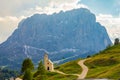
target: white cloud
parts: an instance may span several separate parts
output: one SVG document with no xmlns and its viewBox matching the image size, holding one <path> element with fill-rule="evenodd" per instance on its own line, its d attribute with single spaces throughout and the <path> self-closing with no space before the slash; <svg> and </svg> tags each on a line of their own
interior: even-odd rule
<svg viewBox="0 0 120 80">
<path fill-rule="evenodd" d="M 43 14 L 41 13 L 51 14 L 56 12 L 57 13 L 61 11 L 61 10 L 64 11 L 65 11 L 77 8 L 88 8 L 86 5 L 82 4 L 78 4 L 79 0 L 66 0 L 68 1 L 60 0 L 61 1 L 55 0 L 50 0 L 46 3 L 46 7 L 45 5 L 44 7 L 40 5 L 36 5 L 35 7 L 31 8 L 28 10 L 24 11 L 24 15 L 25 13 L 28 17 L 28 15 L 31 16 L 31 15 L 36 13 Z M 43 0 L 42 3 L 45 3 Z"/>
<path fill-rule="evenodd" d="M 57 5 L 58 6 L 64 3 L 66 4 L 66 3 L 70 4 L 68 3 L 72 4 L 70 3 L 76 3 L 80 0 L 10 0 L 12 1 L 6 0 L 2 0 L 0 3 L 0 16 L 21 16 L 21 14 L 24 15 L 23 13 L 26 11 L 27 11 L 32 8 L 35 9 L 36 6 L 38 6 L 42 8 L 49 7 L 51 6 L 49 5 L 53 3 L 53 5 Z"/>
<path fill-rule="evenodd" d="M 0 2 L 0 16 L 13 16 L 20 15 L 21 12 L 30 8 L 34 6 L 36 2 L 38 0 L 10 0 L 12 1 L 8 0 L 3 0 L 1 1 Z M 32 5 L 33 3 L 34 5 Z"/>
<path fill-rule="evenodd" d="M 19 18 L 11 16 L 7 16 L 5 17 L 0 17 L 0 43 L 4 41 L 9 37 L 7 36 L 10 36 L 15 29 L 16 29 L 18 24 L 20 21 L 20 20 L 24 18 L 24 16 L 19 17 Z"/>
<path fill-rule="evenodd" d="M 32 15 L 36 13 L 41 13 L 39 14 L 44 13 L 51 14 L 55 12 L 57 12 L 57 13 L 61 10 L 65 11 L 68 10 L 75 8 L 86 7 L 86 8 L 88 7 L 82 4 L 77 4 L 79 0 L 15 0 L 11 1 L 7 0 L 4 0 L 0 2 L 0 43 L 6 40 L 12 33 L 17 27 L 17 26 L 20 21 L 20 20 L 24 18 L 24 16 L 27 17 Z M 22 17 L 17 17 L 20 16 Z"/>
<path fill-rule="evenodd" d="M 4 16 L 2 17 L 0 17 L 0 42 L 2 42 L 6 40 L 12 33 L 17 27 L 17 26 L 20 21 L 20 20 L 24 18 L 32 15 L 36 13 L 40 13 L 40 14 L 44 13 L 51 14 L 55 12 L 59 13 L 62 9 L 63 11 L 70 10 L 76 8 L 87 8 L 89 9 L 86 5 L 78 3 L 81 0 L 15 0 L 11 1 L 7 0 L 3 0 L 0 4 L 0 16 Z M 98 21 L 103 25 L 105 26 L 109 34 L 111 39 L 114 40 L 114 38 L 119 37 L 120 33 L 119 31 L 120 29 L 120 17 L 116 18 L 111 15 L 107 15 L 99 14 L 97 17 L 97 21 Z M 118 6 L 120 3 L 119 3 L 120 1 L 119 0 L 117 0 L 118 2 Z M 17 17 L 20 16 L 22 17 Z"/>
<path fill-rule="evenodd" d="M 114 41 L 115 38 L 120 38 L 120 17 L 114 17 L 111 15 L 107 15 L 109 14 L 105 15 L 107 14 L 99 14 L 97 17 L 97 21 L 101 23 L 101 24 L 105 26 L 112 41 Z"/>
</svg>

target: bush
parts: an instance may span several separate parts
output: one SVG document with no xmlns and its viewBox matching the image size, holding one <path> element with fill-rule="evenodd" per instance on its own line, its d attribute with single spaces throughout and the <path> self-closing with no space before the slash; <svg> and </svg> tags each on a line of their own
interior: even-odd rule
<svg viewBox="0 0 120 80">
<path fill-rule="evenodd" d="M 32 80 L 33 77 L 30 69 L 27 69 L 24 74 L 23 79 L 24 80 Z"/>
</svg>

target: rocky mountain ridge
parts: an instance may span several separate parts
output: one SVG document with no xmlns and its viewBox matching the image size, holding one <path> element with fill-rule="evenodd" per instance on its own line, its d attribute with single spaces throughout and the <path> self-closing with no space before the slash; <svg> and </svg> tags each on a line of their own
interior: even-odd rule
<svg viewBox="0 0 120 80">
<path fill-rule="evenodd" d="M 100 25 L 100 23 L 96 22 L 96 18 L 95 15 L 88 10 L 83 8 L 79 8 L 81 9 L 75 9 L 68 11 L 64 12 L 62 11 L 59 13 L 55 13 L 51 15 L 41 14 L 36 14 L 23 20 L 19 23 L 18 27 L 14 32 L 5 42 L 0 45 L 0 66 L 7 66 L 11 68 L 21 67 L 20 66 L 20 65 L 23 59 L 27 58 L 25 57 L 31 57 L 29 58 L 33 59 L 34 63 L 37 64 L 39 60 L 43 58 L 44 53 L 47 52 L 49 55 L 51 60 L 57 62 L 58 60 L 58 62 L 62 59 L 64 60 L 61 62 L 67 61 L 78 58 L 79 57 L 84 57 L 98 52 L 104 49 L 109 45 L 112 44 L 110 39 L 104 26 Z"/>
</svg>

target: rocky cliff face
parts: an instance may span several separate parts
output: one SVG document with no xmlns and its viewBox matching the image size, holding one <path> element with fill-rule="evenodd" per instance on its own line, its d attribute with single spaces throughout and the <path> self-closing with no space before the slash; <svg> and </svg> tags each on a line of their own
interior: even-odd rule
<svg viewBox="0 0 120 80">
<path fill-rule="evenodd" d="M 20 65 L 23 59 L 27 57 L 31 57 L 36 64 L 40 59 L 42 59 L 44 52 L 47 52 L 52 60 L 56 62 L 60 62 L 64 60 L 65 61 L 73 59 L 80 57 L 85 57 L 85 56 L 93 54 L 100 51 L 101 50 L 105 49 L 109 44 L 112 44 L 106 31 L 106 29 L 97 22 L 96 23 L 96 18 L 94 14 L 92 14 L 89 10 L 82 8 L 80 9 L 75 9 L 70 11 L 64 12 L 61 11 L 61 12 L 57 14 L 55 13 L 51 15 L 41 14 L 36 14 L 32 16 L 27 18 L 28 19 L 22 20 L 19 24 L 18 29 L 15 30 L 13 34 L 9 37 L 7 41 L 6 41 L 0 45 L 0 65 L 3 66 L 15 67 L 20 67 Z"/>
</svg>

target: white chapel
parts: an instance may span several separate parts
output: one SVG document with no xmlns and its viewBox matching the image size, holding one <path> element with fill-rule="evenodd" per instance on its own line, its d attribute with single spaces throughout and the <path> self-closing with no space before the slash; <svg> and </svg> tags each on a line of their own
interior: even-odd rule
<svg viewBox="0 0 120 80">
<path fill-rule="evenodd" d="M 44 56 L 44 65 L 46 70 L 50 71 L 54 71 L 54 66 L 52 61 L 48 58 L 48 54 L 45 53 Z"/>
</svg>

